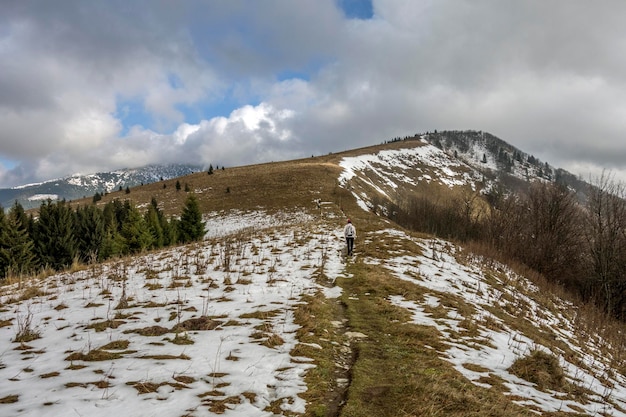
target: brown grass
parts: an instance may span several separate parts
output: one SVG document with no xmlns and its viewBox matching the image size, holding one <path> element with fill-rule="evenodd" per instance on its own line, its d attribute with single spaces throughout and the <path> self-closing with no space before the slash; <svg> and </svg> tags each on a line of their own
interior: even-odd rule
<svg viewBox="0 0 626 417">
<path fill-rule="evenodd" d="M 118 359 L 122 357 L 126 354 L 135 353 L 131 351 L 117 352 L 112 352 L 100 349 L 94 349 L 86 353 L 78 352 L 72 353 L 66 357 L 65 361 L 86 361 L 90 362 L 97 361 L 105 361 Z"/>
<path fill-rule="evenodd" d="M 181 375 L 177 376 L 174 376 L 173 379 L 174 379 L 178 382 L 185 384 L 191 384 L 195 382 L 196 380 L 195 378 L 187 376 Z"/>
<path fill-rule="evenodd" d="M 446 350 L 440 335 L 433 327 L 411 325 L 408 312 L 387 302 L 386 296 L 399 293 L 410 299 L 418 299 L 420 295 L 413 284 L 395 279 L 380 267 L 356 263 L 350 265 L 348 269 L 355 277 L 341 280 L 344 291 L 343 301 L 346 305 L 351 330 L 367 334 L 367 338 L 358 341 L 356 361 L 352 369 L 352 379 L 346 403 L 342 410 L 342 416 L 360 416 L 365 415 L 388 416 L 402 415 L 455 416 L 489 415 L 530 416 L 530 412 L 514 404 L 500 392 L 486 389 L 472 384 L 439 355 L 438 351 Z"/>
<path fill-rule="evenodd" d="M 149 355 L 139 356 L 138 359 L 144 359 L 165 360 L 174 360 L 178 359 L 185 360 L 191 360 L 191 358 L 185 354 L 181 354 L 177 356 L 173 355 L 167 355 L 164 354 L 160 355 Z"/>
<path fill-rule="evenodd" d="M 220 321 L 214 320 L 206 316 L 201 316 L 203 317 L 189 319 L 182 322 L 176 325 L 172 328 L 172 332 L 193 331 L 198 331 L 213 330 L 223 323 Z"/>
<path fill-rule="evenodd" d="M 0 404 L 8 404 L 15 403 L 19 401 L 19 395 L 10 395 L 0 398 Z"/>
<path fill-rule="evenodd" d="M 109 319 L 104 321 L 94 323 L 87 326 L 86 329 L 93 329 L 97 332 L 101 332 L 106 330 L 110 328 L 112 329 L 116 329 L 120 326 L 126 323 L 125 321 L 121 320 L 113 320 Z"/>
<path fill-rule="evenodd" d="M 170 330 L 166 328 L 161 326 L 155 325 L 156 326 L 151 326 L 143 328 L 125 331 L 124 333 L 136 333 L 143 336 L 161 336 L 170 332 Z"/>
<path fill-rule="evenodd" d="M 232 409 L 231 405 L 236 405 L 241 403 L 241 398 L 238 396 L 232 396 L 222 399 L 204 399 L 202 402 L 203 404 L 208 406 L 210 412 L 217 414 L 224 414 L 228 410 Z"/>
<path fill-rule="evenodd" d="M 102 350 L 123 350 L 127 349 L 130 343 L 128 340 L 116 340 L 118 341 L 113 341 L 105 345 L 100 348 Z"/>
<path fill-rule="evenodd" d="M 524 357 L 518 358 L 508 370 L 512 374 L 537 385 L 538 389 L 543 390 L 563 391 L 566 386 L 566 381 L 563 369 L 560 367 L 558 359 L 554 356 L 543 351 L 536 350 Z"/>
</svg>

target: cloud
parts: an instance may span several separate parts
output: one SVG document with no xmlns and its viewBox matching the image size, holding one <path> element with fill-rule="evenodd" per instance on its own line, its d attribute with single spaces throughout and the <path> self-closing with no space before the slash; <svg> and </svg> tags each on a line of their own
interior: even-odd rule
<svg viewBox="0 0 626 417">
<path fill-rule="evenodd" d="M 626 148 L 623 136 L 626 126 L 626 56 L 622 55 L 626 30 L 620 19 L 626 10 L 626 2 L 611 0 L 598 5 L 582 0 L 546 2 L 534 1 L 506 3 L 496 0 L 436 0 L 413 2 L 401 0 L 373 0 L 371 19 L 348 19 L 335 0 L 284 1 L 172 2 L 133 1 L 86 2 L 74 0 L 25 2 L 8 0 L 0 18 L 0 158 L 19 162 L 16 166 L 0 168 L 1 187 L 70 174 L 165 162 L 184 162 L 238 165 L 319 154 L 374 144 L 395 137 L 433 129 L 476 129 L 490 132 L 551 164 L 585 173 L 606 168 L 626 173 Z"/>
</svg>

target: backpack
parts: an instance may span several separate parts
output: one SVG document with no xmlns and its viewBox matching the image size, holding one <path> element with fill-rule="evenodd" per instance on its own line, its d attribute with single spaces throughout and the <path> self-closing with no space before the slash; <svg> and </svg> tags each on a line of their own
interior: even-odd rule
<svg viewBox="0 0 626 417">
<path fill-rule="evenodd" d="M 349 225 L 347 229 L 346 237 L 354 237 L 355 231 L 354 226 L 350 225 Z"/>
</svg>

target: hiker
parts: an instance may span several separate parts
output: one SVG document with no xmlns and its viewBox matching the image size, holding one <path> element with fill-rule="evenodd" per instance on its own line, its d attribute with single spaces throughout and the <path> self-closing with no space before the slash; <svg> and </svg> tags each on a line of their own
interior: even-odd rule
<svg viewBox="0 0 626 417">
<path fill-rule="evenodd" d="M 347 248 L 347 252 L 348 256 L 352 256 L 353 248 L 354 244 L 354 240 L 356 237 L 356 230 L 350 219 L 348 219 L 347 222 L 346 226 L 344 228 L 344 235 L 346 240 Z"/>
</svg>

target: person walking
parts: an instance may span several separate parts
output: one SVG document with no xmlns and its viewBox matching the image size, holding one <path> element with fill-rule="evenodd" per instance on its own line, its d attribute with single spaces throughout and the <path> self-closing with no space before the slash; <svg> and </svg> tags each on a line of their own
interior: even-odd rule
<svg viewBox="0 0 626 417">
<path fill-rule="evenodd" d="M 351 219 L 347 219 L 347 223 L 345 227 L 344 228 L 344 236 L 346 240 L 347 248 L 347 254 L 348 256 L 352 256 L 354 244 L 354 240 L 356 237 L 356 229 L 354 225 L 352 224 Z"/>
</svg>

